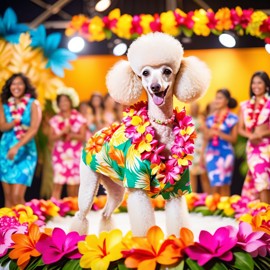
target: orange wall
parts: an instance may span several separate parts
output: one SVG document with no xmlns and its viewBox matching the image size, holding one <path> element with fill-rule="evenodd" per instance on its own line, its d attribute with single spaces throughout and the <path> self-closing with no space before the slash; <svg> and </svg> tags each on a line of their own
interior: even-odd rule
<svg viewBox="0 0 270 270">
<path fill-rule="evenodd" d="M 205 96 L 199 101 L 203 107 L 214 98 L 216 90 L 223 87 L 229 88 L 232 94 L 239 102 L 248 98 L 249 86 L 250 78 L 253 73 L 258 70 L 265 70 L 270 76 L 270 54 L 267 53 L 264 48 L 249 48 L 245 49 L 220 49 L 198 50 L 190 50 L 185 51 L 185 56 L 189 56 L 193 55 L 198 57 L 207 63 L 212 73 L 212 78 L 210 86 Z M 125 57 L 119 57 L 108 55 L 104 55 L 100 56 L 86 56 L 80 57 L 73 62 L 73 70 L 67 71 L 65 73 L 64 83 L 68 86 L 74 87 L 79 93 L 81 100 L 87 100 L 93 92 L 98 91 L 102 93 L 106 93 L 105 78 L 106 74 L 110 67 L 117 61 L 121 59 L 125 59 Z"/>
</svg>

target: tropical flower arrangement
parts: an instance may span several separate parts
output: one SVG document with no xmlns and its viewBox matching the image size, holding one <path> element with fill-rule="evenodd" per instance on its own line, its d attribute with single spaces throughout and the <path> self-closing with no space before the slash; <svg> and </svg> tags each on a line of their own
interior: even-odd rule
<svg viewBox="0 0 270 270">
<path fill-rule="evenodd" d="M 143 34 L 157 31 L 166 33 L 176 37 L 182 33 L 186 36 L 190 37 L 194 34 L 200 36 L 208 36 L 211 34 L 219 35 L 226 31 L 230 30 L 234 31 L 239 35 L 249 35 L 264 39 L 266 43 L 270 43 L 270 16 L 260 10 L 244 9 L 240 7 L 232 8 L 224 7 L 215 12 L 210 9 L 206 10 L 201 9 L 192 11 L 186 13 L 179 9 L 167 11 L 160 14 L 141 14 L 132 16 L 128 14 L 121 14 L 119 9 L 114 9 L 106 17 L 97 17 L 89 18 L 84 15 L 77 15 L 73 17 L 66 30 L 66 35 L 71 36 L 76 34 L 80 34 L 89 41 L 100 41 L 111 38 L 113 33 L 120 38 L 129 39 L 133 39 Z"/>
<path fill-rule="evenodd" d="M 54 100 L 56 93 L 56 89 L 64 85 L 60 78 L 64 76 L 64 69 L 71 69 L 70 61 L 75 59 L 76 55 L 63 48 L 59 48 L 61 37 L 61 33 L 54 33 L 47 35 L 45 28 L 42 24 L 36 29 L 30 29 L 27 25 L 23 24 L 17 23 L 17 17 L 13 9 L 8 8 L 0 19 L 0 68 L 1 72 L 0 83 L 0 90 L 6 81 L 12 74 L 22 72 L 31 79 L 31 81 L 36 88 L 39 95 L 39 100 L 43 103 L 44 99 Z"/>
<path fill-rule="evenodd" d="M 46 229 L 46 221 L 53 217 L 58 215 L 62 216 L 71 215 L 77 210 L 77 198 L 67 198 L 58 201 L 53 199 L 47 201 L 35 199 L 23 205 L 18 205 L 12 208 L 0 208 L 0 263 L 1 269 L 91 269 L 96 270 L 117 269 L 121 270 L 134 268 L 141 269 L 193 269 L 270 269 L 270 205 L 256 201 L 250 201 L 237 195 L 230 197 L 222 197 L 218 194 L 210 195 L 192 193 L 186 196 L 190 211 L 200 212 L 204 214 L 219 215 L 235 217 L 239 222 L 238 228 L 227 226 L 219 228 L 212 234 L 206 231 L 201 231 L 198 240 L 194 240 L 193 232 L 186 228 L 182 228 L 179 233 L 179 238 L 173 235 L 166 237 L 161 229 L 156 226 L 149 229 L 146 237 L 135 237 L 129 232 L 125 235 L 118 229 L 107 232 L 103 232 L 98 235 L 80 235 L 75 232 L 66 233 L 60 228 Z M 93 210 L 100 210 L 106 202 L 106 196 L 100 196 L 94 201 Z M 164 209 L 164 200 L 159 197 L 152 200 L 155 209 Z M 126 211 L 126 201 L 119 210 Z"/>
</svg>

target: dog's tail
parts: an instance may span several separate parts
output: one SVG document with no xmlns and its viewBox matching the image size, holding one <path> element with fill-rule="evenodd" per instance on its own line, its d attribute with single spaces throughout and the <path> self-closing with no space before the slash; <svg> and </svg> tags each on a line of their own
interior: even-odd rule
<svg viewBox="0 0 270 270">
<path fill-rule="evenodd" d="M 72 222 L 70 227 L 70 231 L 77 231 L 79 234 L 84 235 L 82 234 L 87 234 L 88 230 L 88 221 L 86 217 L 90 210 L 92 206 L 94 198 L 97 192 L 99 183 L 98 181 L 98 177 L 97 173 L 93 172 L 81 159 L 80 168 L 80 185 L 78 198 L 78 202 L 79 210 L 75 215 Z"/>
</svg>

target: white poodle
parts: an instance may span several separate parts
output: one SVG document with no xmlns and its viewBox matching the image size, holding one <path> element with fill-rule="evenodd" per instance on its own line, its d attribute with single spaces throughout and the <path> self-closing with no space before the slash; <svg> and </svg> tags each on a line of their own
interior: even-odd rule
<svg viewBox="0 0 270 270">
<path fill-rule="evenodd" d="M 121 60 L 109 71 L 106 81 L 110 95 L 118 102 L 125 105 L 133 104 L 140 98 L 143 89 L 147 92 L 148 103 L 141 102 L 127 109 L 122 122 L 100 131 L 89 140 L 83 152 L 80 170 L 81 179 L 78 199 L 79 209 L 74 218 L 71 229 L 83 234 L 87 233 L 88 223 L 86 216 L 90 210 L 100 182 L 104 185 L 107 192 L 107 202 L 102 215 L 100 230 L 112 230 L 111 214 L 121 204 L 126 188 L 128 188 L 128 209 L 132 233 L 136 236 L 144 236 L 149 228 L 155 225 L 154 210 L 149 199 L 160 194 L 167 200 L 165 212 L 166 210 L 167 233 L 178 235 L 180 227 L 188 227 L 188 211 L 184 194 L 191 191 L 189 183 L 188 166 L 191 162 L 188 158 L 193 149 L 187 142 L 191 142 L 194 129 L 185 113 L 173 110 L 173 94 L 182 102 L 192 102 L 201 96 L 209 86 L 210 74 L 208 69 L 204 63 L 194 57 L 183 58 L 183 49 L 179 41 L 168 35 L 161 33 L 152 33 L 139 38 L 131 44 L 127 54 L 128 61 Z M 190 136 L 184 134 L 189 126 L 191 131 Z"/>
</svg>

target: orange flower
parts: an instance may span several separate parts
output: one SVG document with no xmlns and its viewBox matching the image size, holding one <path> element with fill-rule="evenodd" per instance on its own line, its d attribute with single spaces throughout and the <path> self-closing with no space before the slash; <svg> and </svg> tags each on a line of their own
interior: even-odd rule
<svg viewBox="0 0 270 270">
<path fill-rule="evenodd" d="M 179 260 L 180 256 L 179 247 L 174 246 L 174 240 L 170 239 L 164 240 L 164 234 L 158 226 L 153 226 L 147 233 L 147 237 L 136 237 L 132 238 L 133 242 L 132 248 L 128 251 L 122 251 L 126 258 L 125 263 L 126 267 L 131 268 L 137 268 L 138 270 L 142 270 L 146 269 L 151 270 L 157 269 L 156 268 L 157 263 L 164 265 L 170 265 L 175 263 Z"/>
<path fill-rule="evenodd" d="M 60 209 L 58 206 L 57 206 L 51 201 L 50 200 L 46 201 L 42 199 L 41 201 L 40 199 L 40 207 L 42 211 L 43 212 L 52 217 L 60 215 L 58 213 Z"/>
<path fill-rule="evenodd" d="M 13 248 L 9 254 L 10 259 L 18 259 L 17 261 L 17 265 L 18 265 L 20 269 L 24 269 L 27 265 L 32 257 L 37 257 L 41 255 L 36 249 L 35 247 L 41 235 L 40 231 L 38 226 L 34 224 L 30 224 L 28 235 L 20 234 L 13 234 L 11 237 L 14 242 L 14 244 Z"/>
<path fill-rule="evenodd" d="M 193 232 L 186 228 L 181 228 L 180 231 L 180 238 L 176 238 L 175 236 L 171 236 L 171 237 L 174 241 L 175 245 L 179 248 L 179 252 L 181 258 L 182 256 L 183 258 L 184 254 L 182 254 L 182 250 L 188 246 L 193 245 L 194 243 L 194 237 Z"/>
<path fill-rule="evenodd" d="M 216 27 L 217 30 L 220 31 L 228 30 L 230 29 L 232 25 L 230 9 L 226 7 L 227 8 L 222 8 L 217 11 L 215 17 L 218 21 Z"/>
<path fill-rule="evenodd" d="M 218 204 L 220 201 L 220 196 L 221 198 L 220 194 L 216 193 L 215 194 L 207 196 L 205 202 L 206 206 L 208 207 L 210 211 L 215 211 L 217 208 Z"/>
</svg>

